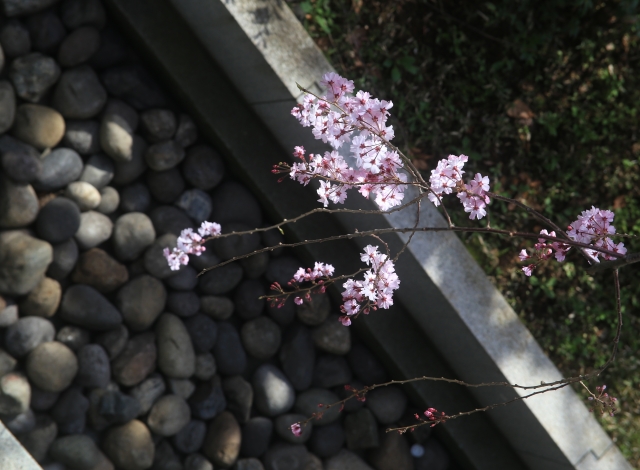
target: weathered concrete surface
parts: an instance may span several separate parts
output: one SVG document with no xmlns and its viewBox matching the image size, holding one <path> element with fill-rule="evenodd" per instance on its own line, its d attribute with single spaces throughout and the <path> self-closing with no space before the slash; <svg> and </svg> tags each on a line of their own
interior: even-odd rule
<svg viewBox="0 0 640 470">
<path fill-rule="evenodd" d="M 5 470 L 42 470 L 42 468 L 21 445 L 17 439 L 6 429 L 2 422 L 0 422 L 0 469 Z"/>
</svg>

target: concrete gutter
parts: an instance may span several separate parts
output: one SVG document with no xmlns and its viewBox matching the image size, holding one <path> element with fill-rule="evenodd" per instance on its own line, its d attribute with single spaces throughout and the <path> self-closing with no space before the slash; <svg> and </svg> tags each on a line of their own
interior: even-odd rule
<svg viewBox="0 0 640 470">
<path fill-rule="evenodd" d="M 207 137 L 221 149 L 235 173 L 254 189 L 274 218 L 288 218 L 317 206 L 313 192 L 292 184 L 277 185 L 268 171 L 271 164 L 288 159 L 294 145 L 303 145 L 310 151 L 323 150 L 306 129 L 302 129 L 288 114 L 298 97 L 295 81 L 311 89 L 323 73 L 332 69 L 283 0 L 136 0 L 106 0 L 112 14 L 185 107 L 194 115 Z M 502 381 L 523 384 L 555 381 L 562 376 L 453 233 L 418 234 L 397 266 L 402 283 L 393 313 L 377 312 L 355 326 L 399 378 L 425 375 L 454 377 L 471 382 Z M 627 469 L 632 468 L 573 391 L 569 387 L 484 414 L 478 414 L 435 428 L 465 467 L 479 469 Z M 410 392 L 422 403 L 453 413 L 514 398 L 517 392 L 502 388 L 464 389 L 450 385 L 423 383 L 410 387 Z M 319 238 L 354 230 L 388 226 L 405 227 L 413 225 L 415 210 L 386 216 L 366 217 L 320 217 L 295 224 L 286 230 L 291 240 Z M 353 272 L 359 265 L 356 246 L 346 241 L 329 246 L 311 245 L 300 256 L 334 263 L 340 272 Z M 421 226 L 444 225 L 441 215 L 429 204 L 421 205 Z M 402 245 L 403 236 L 387 237 L 393 251 Z M 371 207 L 354 195 L 351 199 L 361 207 Z"/>
<path fill-rule="evenodd" d="M 43 470 L 22 446 L 16 438 L 9 432 L 0 420 L 0 469 L 5 470 Z"/>
</svg>

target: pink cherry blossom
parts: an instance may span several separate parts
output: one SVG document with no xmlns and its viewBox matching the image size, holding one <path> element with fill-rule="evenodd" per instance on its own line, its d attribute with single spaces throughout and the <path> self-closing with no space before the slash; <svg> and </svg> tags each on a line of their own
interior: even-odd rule
<svg viewBox="0 0 640 470">
<path fill-rule="evenodd" d="M 294 435 L 298 437 L 300 437 L 302 433 L 302 426 L 299 424 L 301 423 L 295 423 L 291 425 L 291 430 Z"/>
<path fill-rule="evenodd" d="M 187 228 L 182 231 L 176 242 L 177 246 L 170 251 L 168 247 L 163 250 L 163 254 L 166 259 L 171 270 L 175 271 L 180 269 L 181 265 L 187 265 L 189 261 L 188 255 L 191 254 L 199 257 L 206 249 L 203 244 L 209 239 L 221 235 L 221 227 L 219 223 L 204 221 L 198 229 L 198 233 L 194 232 L 192 228 Z"/>
</svg>

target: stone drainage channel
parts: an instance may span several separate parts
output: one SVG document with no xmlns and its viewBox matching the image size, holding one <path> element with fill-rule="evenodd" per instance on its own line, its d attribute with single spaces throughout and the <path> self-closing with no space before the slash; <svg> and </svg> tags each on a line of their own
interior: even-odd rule
<svg viewBox="0 0 640 470">
<path fill-rule="evenodd" d="M 383 433 L 390 424 L 411 424 L 415 410 L 400 387 L 386 387 L 370 393 L 365 403 L 349 400 L 343 413 L 331 410 L 295 438 L 289 425 L 318 411 L 318 403 L 332 403 L 343 397 L 345 383 L 357 387 L 389 379 L 385 369 L 350 329 L 339 325 L 336 308 L 325 296 L 315 297 L 311 305 L 273 309 L 258 299 L 273 281 L 286 282 L 301 263 L 281 249 L 215 270 L 197 278 L 197 270 L 259 247 L 276 245 L 282 238 L 278 232 L 224 239 L 209 245 L 207 253 L 176 273 L 168 269 L 161 249 L 174 246 L 179 230 L 213 219 L 230 231 L 262 226 L 268 222 L 255 196 L 230 175 L 217 151 L 200 137 L 194 123 L 158 86 L 106 16 L 101 0 L 2 0 L 4 17 L 0 26 L 0 229 L 0 418 L 40 466 L 48 470 L 167 469 L 201 470 L 230 467 L 239 470 L 386 470 L 459 468 L 427 427 L 406 436 Z"/>
</svg>

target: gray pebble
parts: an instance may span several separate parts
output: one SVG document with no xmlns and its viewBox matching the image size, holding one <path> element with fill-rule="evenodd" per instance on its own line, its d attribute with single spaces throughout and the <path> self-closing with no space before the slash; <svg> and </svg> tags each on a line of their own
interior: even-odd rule
<svg viewBox="0 0 640 470">
<path fill-rule="evenodd" d="M 10 58 L 22 56 L 28 54 L 31 48 L 31 42 L 27 28 L 25 27 L 23 23 L 16 19 L 12 19 L 5 22 L 0 28 L 0 44 L 6 56 Z"/>
<path fill-rule="evenodd" d="M 21 414 L 28 410 L 31 396 L 31 388 L 29 383 L 26 378 L 20 373 L 11 372 L 0 378 L 0 415 L 9 416 Z"/>
<path fill-rule="evenodd" d="M 46 411 L 50 409 L 55 403 L 58 399 L 60 394 L 56 392 L 45 391 L 34 385 L 32 385 L 31 390 L 31 408 L 35 411 Z"/>
<path fill-rule="evenodd" d="M 176 237 L 180 235 L 181 231 L 186 228 L 193 227 L 194 225 L 193 221 L 186 215 L 184 211 L 173 206 L 159 206 L 151 211 L 150 216 L 157 234 L 160 236 L 169 233 L 173 233 Z"/>
<path fill-rule="evenodd" d="M 3 153 L 0 147 L 2 168 L 8 177 L 15 182 L 20 183 L 30 183 L 38 178 L 42 170 L 42 165 L 35 149 L 31 148 L 36 155 L 35 157 L 31 152 L 10 151 Z"/>
<path fill-rule="evenodd" d="M 354 413 L 347 414 L 344 422 L 347 447 L 352 450 L 356 450 L 374 448 L 379 445 L 378 431 L 376 421 L 372 413 L 367 409 L 362 409 Z"/>
<path fill-rule="evenodd" d="M 176 272 L 172 275 L 164 279 L 167 286 L 175 290 L 184 291 L 191 291 L 198 285 L 198 273 L 192 266 L 182 266 L 180 270 Z"/>
<path fill-rule="evenodd" d="M 91 67 L 84 65 L 63 72 L 53 94 L 52 104 L 65 118 L 74 119 L 87 119 L 96 116 L 103 108 L 107 100 L 106 92 L 100 83 L 97 76 Z"/>
<path fill-rule="evenodd" d="M 0 133 L 3 133 L 10 129 L 14 121 L 16 109 L 16 100 L 13 88 L 10 82 L 5 80 L 0 80 Z"/>
<path fill-rule="evenodd" d="M 188 400 L 190 407 L 192 416 L 197 419 L 208 420 L 216 416 L 227 407 L 227 402 L 222 387 L 220 379 L 217 375 L 210 380 L 199 384 L 194 392 Z"/>
<path fill-rule="evenodd" d="M 295 305 L 293 299 L 289 298 L 282 306 L 278 303 L 269 302 L 267 305 L 267 311 L 270 317 L 283 327 L 289 324 L 294 321 L 295 317 Z"/>
<path fill-rule="evenodd" d="M 52 317 L 55 313 L 59 305 L 61 297 L 61 287 L 59 282 L 50 278 L 44 277 L 38 285 L 24 298 L 20 302 L 20 311 L 23 316 L 37 316 L 47 318 Z"/>
<path fill-rule="evenodd" d="M 73 351 L 61 343 L 54 341 L 50 341 L 41 344 L 31 351 L 27 357 L 26 366 L 27 377 L 37 386 L 45 390 L 55 392 L 59 392 L 67 388 L 73 380 L 78 370 L 78 363 Z"/>
<path fill-rule="evenodd" d="M 55 330 L 53 325 L 48 319 L 37 317 L 25 317 L 18 320 L 18 321 L 7 328 L 4 335 L 4 346 L 8 353 L 17 358 L 23 357 L 42 343 L 53 340 L 55 336 Z"/>
<path fill-rule="evenodd" d="M 327 409 L 322 408 L 318 405 L 330 405 L 339 401 L 339 397 L 331 391 L 323 389 L 312 388 L 301 393 L 296 397 L 294 410 L 298 413 L 309 417 L 314 413 L 322 413 L 322 418 L 313 421 L 314 426 L 325 426 L 337 421 L 340 417 L 340 407 L 338 406 Z"/>
<path fill-rule="evenodd" d="M 294 435 L 291 429 L 291 425 L 295 423 L 300 423 L 308 418 L 308 416 L 297 414 L 292 414 L 288 413 L 288 414 L 281 415 L 275 419 L 274 427 L 277 435 L 285 441 L 294 444 L 302 444 L 308 441 L 312 433 L 313 426 L 312 422 L 307 423 L 306 425 L 302 426 L 302 431 L 300 436 Z"/>
<path fill-rule="evenodd" d="M 235 470 L 264 470 L 264 467 L 261 461 L 255 458 L 242 458 L 237 461 L 235 465 Z"/>
<path fill-rule="evenodd" d="M 207 352 L 205 353 L 201 353 L 196 356 L 196 370 L 193 376 L 199 380 L 206 381 L 211 379 L 215 375 L 217 371 L 217 365 L 214 357 L 211 353 Z"/>
<path fill-rule="evenodd" d="M 248 354 L 253 357 L 260 360 L 266 360 L 274 356 L 280 347 L 281 343 L 281 336 L 280 327 L 272 320 L 266 316 L 262 316 L 245 323 L 242 327 L 241 332 L 242 342 Z"/>
<path fill-rule="evenodd" d="M 148 149 L 145 155 L 145 160 L 150 168 L 156 171 L 164 171 L 175 167 L 184 159 L 185 155 L 184 148 L 172 140 L 168 140 L 151 145 Z"/>
<path fill-rule="evenodd" d="M 109 358 L 105 350 L 99 344 L 89 344 L 80 348 L 77 354 L 78 362 L 78 373 L 76 377 L 76 384 L 82 387 L 97 388 L 105 388 L 108 384 L 111 378 L 111 374 Z"/>
<path fill-rule="evenodd" d="M 89 401 L 82 393 L 80 388 L 76 387 L 71 387 L 62 393 L 56 403 L 51 410 L 50 414 L 58 426 L 58 431 L 60 435 L 79 434 L 84 431 L 86 422 L 86 413 L 89 408 Z"/>
<path fill-rule="evenodd" d="M 208 219 L 211 212 L 211 199 L 208 194 L 201 190 L 197 189 L 191 189 L 182 193 L 175 203 L 175 205 L 182 209 L 198 224 Z M 244 241 L 245 236 L 240 239 Z"/>
<path fill-rule="evenodd" d="M 233 376 L 223 380 L 222 385 L 223 391 L 227 401 L 227 407 L 228 411 L 232 412 L 236 418 L 240 423 L 245 423 L 249 420 L 253 403 L 253 390 L 251 384 L 245 380 L 242 376 Z"/>
<path fill-rule="evenodd" d="M 352 377 L 352 373 L 346 360 L 344 357 L 331 355 L 321 355 L 317 361 L 314 370 L 313 384 L 315 387 L 328 388 L 345 385 L 351 381 Z"/>
<path fill-rule="evenodd" d="M 261 413 L 270 417 L 277 416 L 287 412 L 293 407 L 295 399 L 295 393 L 293 387 L 282 371 L 270 364 L 263 364 L 254 373 L 252 380 L 255 407 Z"/>
<path fill-rule="evenodd" d="M 95 338 L 95 342 L 104 348 L 111 360 L 117 357 L 123 350 L 129 338 L 129 332 L 125 325 L 120 325 L 113 329 L 100 334 Z"/>
<path fill-rule="evenodd" d="M 202 455 L 198 453 L 194 453 L 187 456 L 184 462 L 184 470 L 213 470 L 213 465 Z"/>
<path fill-rule="evenodd" d="M 137 109 L 144 110 L 152 108 L 162 108 L 166 106 L 166 99 L 163 93 L 151 75 L 139 64 L 132 64 L 113 67 L 103 72 L 101 76 L 102 80 L 110 94 L 122 99 Z"/>
<path fill-rule="evenodd" d="M 156 366 L 157 351 L 155 343 L 155 335 L 150 332 L 131 337 L 127 342 L 123 350 L 111 363 L 112 375 L 118 383 L 126 387 L 134 386 L 140 383 L 151 373 L 155 370 Z"/>
<path fill-rule="evenodd" d="M 100 193 L 101 199 L 100 203 L 96 209 L 99 212 L 103 214 L 111 214 L 116 210 L 120 203 L 120 199 L 119 194 L 115 188 L 107 186 L 100 189 Z"/>
<path fill-rule="evenodd" d="M 134 135 L 131 150 L 131 160 L 115 160 L 115 173 L 111 184 L 118 185 L 124 185 L 134 182 L 139 176 L 143 174 L 147 167 L 144 157 L 144 153 L 146 152 L 147 144 L 141 137 Z"/>
<path fill-rule="evenodd" d="M 97 51 L 100 45 L 100 33 L 95 27 L 89 26 L 85 26 L 75 30 L 64 39 L 59 48 L 57 56 L 59 64 L 63 67 L 73 67 L 81 64 L 89 60 Z"/>
<path fill-rule="evenodd" d="M 17 360 L 7 353 L 7 352 L 0 348 L 0 377 L 5 375 L 15 369 L 17 362 Z"/>
<path fill-rule="evenodd" d="M 209 191 L 218 185 L 221 181 L 224 175 L 224 164 L 222 159 L 218 153 L 210 147 L 205 145 L 199 145 L 190 149 L 189 150 L 182 165 L 182 171 L 187 182 L 197 188 L 205 191 Z"/>
<path fill-rule="evenodd" d="M 7 302 L 0 302 L 0 328 L 5 328 L 10 326 L 14 324 L 18 321 L 18 305 L 16 305 L 14 301 L 10 300 Z"/>
<path fill-rule="evenodd" d="M 52 260 L 53 250 L 50 244 L 19 231 L 5 231 L 0 233 L 0 253 L 2 253 L 2 260 L 0 264 L 0 294 L 17 295 L 25 295 L 38 285 Z"/>
<path fill-rule="evenodd" d="M 214 466 L 219 466 L 223 468 L 227 468 L 234 464 L 238 457 L 242 438 L 240 427 L 232 413 L 225 411 L 216 417 L 209 425 L 202 449 L 203 454 L 210 459 Z"/>
<path fill-rule="evenodd" d="M 118 391 L 107 391 L 101 396 L 98 408 L 98 414 L 111 424 L 124 424 L 135 418 L 140 414 L 141 410 L 140 404 L 136 398 L 127 395 Z"/>
<path fill-rule="evenodd" d="M 289 470 L 306 470 L 309 459 L 309 454 L 305 446 L 301 444 L 289 444 L 280 442 L 270 447 L 262 459 L 266 470 L 278 470 L 282 468 Z"/>
<path fill-rule="evenodd" d="M 200 299 L 202 312 L 208 315 L 215 320 L 220 321 L 226 320 L 233 314 L 235 307 L 233 302 L 226 297 L 214 296 L 201 296 Z"/>
<path fill-rule="evenodd" d="M 138 212 L 133 212 L 123 215 L 118 218 L 115 224 L 113 232 L 113 240 L 116 256 L 123 261 L 131 261 L 136 259 L 155 239 L 156 234 L 150 218 L 145 214 Z"/>
<path fill-rule="evenodd" d="M 315 350 L 312 340 L 311 331 L 306 327 L 297 323 L 291 327 L 286 331 L 282 347 L 279 354 L 280 363 L 284 372 L 292 383 L 294 388 L 299 391 L 308 389 L 311 384 L 313 377 L 315 361 Z"/>
<path fill-rule="evenodd" d="M 37 217 L 39 208 L 37 196 L 32 186 L 27 184 L 16 183 L 7 178 L 0 176 L 0 227 L 5 228 L 17 228 L 26 226 L 32 223 Z"/>
<path fill-rule="evenodd" d="M 175 135 L 175 139 L 181 146 L 185 148 L 191 145 L 196 141 L 198 136 L 197 129 L 194 122 L 189 116 L 185 114 L 180 114 L 177 130 Z"/>
<path fill-rule="evenodd" d="M 42 52 L 50 52 L 62 42 L 66 34 L 65 28 L 59 18 L 53 10 L 48 10 L 29 17 L 26 22 L 30 35 L 33 49 Z M 42 4 L 46 3 L 50 5 L 54 1 L 51 0 L 47 1 L 37 1 Z"/>
<path fill-rule="evenodd" d="M 150 430 L 156 434 L 163 436 L 172 436 L 178 433 L 190 421 L 190 412 L 189 407 L 184 399 L 175 395 L 165 395 L 158 400 L 152 407 L 147 418 L 147 424 Z"/>
<path fill-rule="evenodd" d="M 77 434 L 59 438 L 51 445 L 50 452 L 52 458 L 63 464 L 70 470 L 110 468 L 111 464 L 95 443 L 89 436 L 82 434 Z"/>
<path fill-rule="evenodd" d="M 188 454 L 198 451 L 202 445 L 206 432 L 206 425 L 203 421 L 197 420 L 190 420 L 172 439 L 172 443 L 178 451 Z"/>
<path fill-rule="evenodd" d="M 149 275 L 145 274 L 131 280 L 119 290 L 117 297 L 116 304 L 122 314 L 125 324 L 133 331 L 141 331 L 145 330 L 151 326 L 162 312 L 165 306 L 167 295 L 166 291 L 161 281 Z"/>
<path fill-rule="evenodd" d="M 151 466 L 151 470 L 183 470 L 183 465 L 168 440 L 161 440 L 156 446 L 154 457 L 153 465 Z"/>
<path fill-rule="evenodd" d="M 168 295 L 166 309 L 170 312 L 182 317 L 191 317 L 197 313 L 200 309 L 200 298 L 192 291 L 187 291 L 185 292 L 172 292 Z M 198 346 L 194 344 L 195 350 L 200 350 Z M 187 320 L 185 324 L 186 324 L 189 330 L 189 323 Z M 215 340 L 215 333 L 214 335 L 214 339 L 211 345 L 211 348 Z M 201 326 L 204 322 L 200 322 Z M 192 334 L 192 340 L 194 338 Z M 209 348 L 205 349 L 206 350 L 211 349 Z"/>
<path fill-rule="evenodd" d="M 50 191 L 60 189 L 79 178 L 83 169 L 83 163 L 81 157 L 74 150 L 66 148 L 57 148 L 47 155 L 42 160 L 42 170 L 39 176 L 33 183 L 35 189 L 42 191 Z"/>
<path fill-rule="evenodd" d="M 145 270 L 158 279 L 164 279 L 176 273 L 171 270 L 163 253 L 164 248 L 173 249 L 176 245 L 177 236 L 171 234 L 164 234 L 157 238 L 146 250 L 143 258 Z M 173 313 L 179 314 L 180 313 L 170 310 Z"/>
<path fill-rule="evenodd" d="M 227 322 L 222 322 L 218 324 L 218 333 L 216 342 L 212 352 L 216 360 L 218 370 L 221 374 L 230 376 L 242 374 L 247 366 L 247 357 L 237 330 L 234 326 Z"/>
<path fill-rule="evenodd" d="M 168 388 L 171 393 L 180 397 L 186 400 L 195 392 L 196 386 L 191 380 L 185 379 L 167 379 Z"/>
<path fill-rule="evenodd" d="M 398 421 L 403 415 L 406 409 L 407 401 L 407 396 L 401 389 L 392 385 L 370 391 L 367 395 L 365 406 L 370 409 L 376 418 L 381 424 L 388 425 Z"/>
<path fill-rule="evenodd" d="M 90 156 L 86 162 L 82 173 L 79 179 L 92 185 L 97 189 L 101 189 L 110 183 L 114 175 L 115 168 L 112 160 L 104 155 L 100 154 Z M 86 149 L 93 150 L 95 135 L 91 134 L 97 129 L 98 124 L 94 121 L 76 121 L 69 124 L 65 135 L 65 141 L 71 141 L 71 146 L 74 146 L 77 151 L 82 154 L 78 147 L 82 150 Z"/>
<path fill-rule="evenodd" d="M 142 183 L 138 182 L 125 187 L 120 190 L 120 205 L 119 207 L 122 212 L 144 212 L 149 206 L 151 202 L 151 196 L 146 186 Z"/>
<path fill-rule="evenodd" d="M 59 143 L 64 135 L 65 126 L 64 119 L 60 113 L 52 108 L 45 106 L 34 104 L 25 103 L 20 105 L 17 109 L 12 132 L 15 137 L 23 142 L 40 150 L 43 150 L 54 147 Z M 78 176 L 75 175 L 66 182 L 72 181 Z M 42 188 L 42 190 L 47 190 L 51 188 Z M 45 168 L 41 171 L 44 172 Z"/>
<path fill-rule="evenodd" d="M 70 287 L 64 293 L 60 309 L 60 317 L 65 321 L 88 329 L 92 331 L 107 331 L 118 327 L 122 321 L 122 317 L 119 311 L 101 294 L 95 289 L 87 285 L 78 284 Z"/>
<path fill-rule="evenodd" d="M 49 277 L 60 281 L 67 277 L 74 267 L 78 258 L 78 248 L 75 240 L 72 238 L 64 242 L 53 246 L 53 258 L 46 272 Z"/>
<path fill-rule="evenodd" d="M 138 126 L 138 116 L 135 110 L 120 100 L 110 100 L 106 106 L 102 117 L 99 134 L 101 147 L 105 153 L 118 162 L 129 162 L 133 159 L 134 134 Z"/>
<path fill-rule="evenodd" d="M 103 27 L 106 21 L 106 13 L 100 0 L 66 0 L 62 2 L 60 13 L 62 21 L 66 27 L 72 30 L 81 26 L 90 25 L 94 26 L 100 29 Z"/>
<path fill-rule="evenodd" d="M 383 366 L 378 360 L 366 347 L 361 344 L 353 344 L 351 350 L 347 356 L 347 359 L 356 377 L 366 385 L 387 382 L 388 376 Z"/>
<path fill-rule="evenodd" d="M 75 181 L 68 185 L 65 191 L 65 196 L 74 201 L 81 211 L 85 211 L 95 209 L 100 205 L 101 199 L 100 192 L 92 185 L 86 182 L 80 181 Z"/>
<path fill-rule="evenodd" d="M 37 52 L 16 58 L 12 63 L 9 70 L 9 76 L 15 88 L 16 94 L 21 98 L 29 102 L 34 103 L 38 103 L 48 90 L 57 82 L 61 72 L 59 67 L 53 58 L 49 57 Z"/>
<path fill-rule="evenodd" d="M 172 378 L 183 379 L 191 377 L 195 371 L 195 354 L 191 340 L 187 330 L 179 317 L 168 313 L 161 315 L 156 324 L 155 331 L 157 336 L 158 354 L 158 367 L 165 375 Z"/>
<path fill-rule="evenodd" d="M 16 436 L 24 434 L 30 432 L 35 428 L 36 424 L 36 418 L 32 410 L 28 409 L 23 413 L 19 414 L 14 417 L 10 418 L 4 418 L 3 423 L 8 430 Z"/>
<path fill-rule="evenodd" d="M 90 335 L 87 330 L 71 325 L 67 325 L 58 330 L 55 339 L 68 347 L 75 352 L 90 342 Z M 79 356 L 79 368 L 86 367 L 86 364 L 82 364 L 81 358 Z"/>
<path fill-rule="evenodd" d="M 241 455 L 248 457 L 260 457 L 266 452 L 273 433 L 273 422 L 266 417 L 258 416 L 250 419 L 243 425 L 242 430 L 243 438 L 241 448 Z"/>
<path fill-rule="evenodd" d="M 102 443 L 102 447 L 106 454 L 116 467 L 128 470 L 144 470 L 152 466 L 155 450 L 151 435 L 147 427 L 141 422 L 137 420 L 133 420 L 125 424 L 111 428 L 107 433 Z"/>
<path fill-rule="evenodd" d="M 99 248 L 93 248 L 81 254 L 75 269 L 72 274 L 71 279 L 74 283 L 90 285 L 102 293 L 109 293 L 119 288 L 129 280 L 129 274 L 126 266 L 120 263 L 113 258 L 106 252 Z"/>
<path fill-rule="evenodd" d="M 208 295 L 217 295 L 224 294 L 232 290 L 238 285 L 242 278 L 242 268 L 236 263 L 231 263 L 209 271 L 199 277 L 198 287 L 201 292 Z"/>
<path fill-rule="evenodd" d="M 415 470 L 414 462 L 410 451 L 410 447 L 405 436 L 397 433 L 386 433 L 382 440 L 381 445 L 368 454 L 368 459 L 374 468 L 381 470 Z"/>
<path fill-rule="evenodd" d="M 135 387 L 130 391 L 130 395 L 136 399 L 139 404 L 140 408 L 138 416 L 146 414 L 157 400 L 159 398 L 164 394 L 166 388 L 164 380 L 158 374 L 154 374 Z"/>
<path fill-rule="evenodd" d="M 355 453 L 345 449 L 342 449 L 339 453 L 325 461 L 325 470 L 374 470 L 370 466 Z"/>
<path fill-rule="evenodd" d="M 326 426 L 314 428 L 310 438 L 309 447 L 312 452 L 321 458 L 328 458 L 338 453 L 345 443 L 345 433 L 341 424 L 337 422 Z"/>
<path fill-rule="evenodd" d="M 163 109 L 151 109 L 141 113 L 140 117 L 141 125 L 145 135 L 150 142 L 158 142 L 168 140 L 174 136 L 177 126 L 177 122 L 174 113 L 169 110 Z"/>
<path fill-rule="evenodd" d="M 36 461 L 39 463 L 43 462 L 48 452 L 50 447 L 57 435 L 57 425 L 48 415 L 37 415 L 34 429 L 20 437 L 20 442 Z"/>
<path fill-rule="evenodd" d="M 337 315 L 332 315 L 321 325 L 313 330 L 313 341 L 317 348 L 328 353 L 338 355 L 345 355 L 350 351 L 351 345 L 351 330 L 340 323 Z"/>
<path fill-rule="evenodd" d="M 239 222 L 253 228 L 261 226 L 262 222 L 262 212 L 258 203 L 254 195 L 247 189 L 238 183 L 230 181 L 219 185 L 212 194 L 212 206 L 211 219 L 223 225 L 229 222 Z"/>
<path fill-rule="evenodd" d="M 303 323 L 310 326 L 315 326 L 323 324 L 328 317 L 331 310 L 330 302 L 327 295 L 320 294 L 313 294 L 311 297 L 311 301 L 305 301 L 303 304 L 296 307 L 296 313 L 299 320 Z M 336 317 L 335 322 L 340 324 Z M 347 351 L 341 354 L 346 354 Z"/>
<path fill-rule="evenodd" d="M 185 183 L 177 167 L 168 170 L 159 172 L 155 171 L 149 171 L 146 176 L 147 185 L 153 197 L 159 202 L 167 204 L 173 203 L 184 191 L 185 187 Z"/>
<path fill-rule="evenodd" d="M 77 204 L 65 197 L 56 197 L 45 205 L 40 211 L 36 223 L 36 231 L 39 237 L 53 244 L 57 244 L 66 241 L 74 236 L 80 227 L 81 215 Z"/>
<path fill-rule="evenodd" d="M 110 238 L 113 231 L 113 222 L 105 215 L 95 211 L 87 211 L 80 214 L 80 226 L 75 235 L 75 239 L 80 249 L 86 250 L 97 246 L 106 241 Z"/>
</svg>

